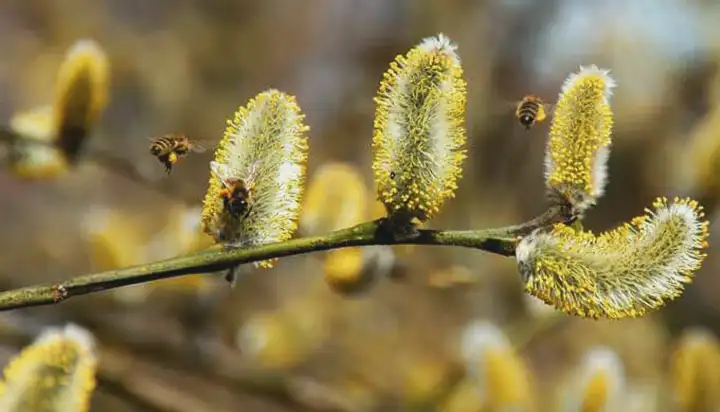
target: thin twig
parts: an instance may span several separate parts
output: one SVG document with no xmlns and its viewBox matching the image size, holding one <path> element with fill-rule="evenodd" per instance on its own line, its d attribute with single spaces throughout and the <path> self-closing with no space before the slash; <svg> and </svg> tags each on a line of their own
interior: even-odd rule
<svg viewBox="0 0 720 412">
<path fill-rule="evenodd" d="M 55 304 L 72 297 L 157 280 L 187 275 L 221 271 L 243 264 L 288 256 L 355 246 L 414 244 L 419 245 L 459 246 L 477 249 L 505 256 L 513 256 L 517 238 L 536 228 L 546 227 L 557 222 L 569 220 L 567 206 L 552 206 L 542 215 L 526 223 L 500 228 L 469 231 L 419 230 L 414 233 L 399 238 L 386 228 L 387 219 L 381 219 L 326 234 L 247 248 L 224 248 L 217 245 L 201 251 L 161 261 L 72 278 L 59 284 L 30 286 L 0 293 L 0 310 Z"/>
</svg>

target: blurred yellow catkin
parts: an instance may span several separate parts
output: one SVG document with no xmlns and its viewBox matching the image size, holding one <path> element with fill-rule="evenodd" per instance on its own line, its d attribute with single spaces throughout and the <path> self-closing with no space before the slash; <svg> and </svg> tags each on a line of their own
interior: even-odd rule
<svg viewBox="0 0 720 412">
<path fill-rule="evenodd" d="M 681 336 L 672 354 L 669 375 L 670 375 L 672 402 L 675 411 L 682 412 L 714 412 L 720 410 L 720 348 L 717 337 L 708 330 L 702 329 L 687 329 Z"/>
<path fill-rule="evenodd" d="M 404 56 L 397 56 L 384 76 L 375 99 L 376 105 L 373 142 L 374 155 L 373 170 L 379 199 L 384 203 L 388 213 L 408 219 L 416 218 L 422 221 L 428 220 L 439 211 L 445 200 L 454 196 L 458 181 L 462 174 L 462 165 L 466 155 L 465 109 L 466 99 L 466 86 L 460 61 L 456 51 L 457 46 L 441 34 L 435 37 L 426 38 Z"/>
<path fill-rule="evenodd" d="M 720 128 L 720 100 L 711 107 L 707 115 L 693 127 L 687 141 L 679 154 L 672 157 L 677 163 L 673 169 L 676 173 L 676 177 L 678 189 L 686 192 L 690 191 L 697 199 L 702 199 L 706 208 L 710 211 L 715 211 L 720 203 L 720 140 L 717 135 Z"/>
<path fill-rule="evenodd" d="M 0 410 L 4 412 L 85 412 L 89 410 L 89 402 L 95 386 L 95 377 L 97 360 L 94 351 L 94 339 L 89 332 L 75 325 L 68 325 L 61 329 L 52 328 L 44 332 L 29 346 L 10 362 L 4 371 L 4 380 L 0 388 Z"/>
<path fill-rule="evenodd" d="M 603 193 L 607 179 L 606 165 L 609 155 L 613 120 L 609 102 L 615 82 L 609 75 L 609 70 L 598 69 L 595 65 L 587 67 L 581 66 L 579 71 L 570 75 L 565 81 L 554 110 L 546 152 L 545 165 L 546 185 L 551 198 L 572 205 L 576 214 L 581 214 L 591 207 Z"/>
<path fill-rule="evenodd" d="M 461 356 L 467 372 L 467 379 L 475 383 L 484 408 L 491 411 L 509 410 L 526 411 L 535 409 L 535 402 L 531 384 L 532 377 L 530 371 L 524 361 L 517 353 L 501 330 L 489 322 L 485 321 L 477 321 L 469 324 L 463 332 L 460 350 Z"/>
<path fill-rule="evenodd" d="M 350 164 L 339 162 L 330 162 L 322 165 L 314 174 L 309 184 L 300 219 L 300 227 L 302 231 L 310 235 L 317 235 L 352 226 L 363 222 L 368 214 L 369 199 L 368 190 L 363 178 L 357 168 Z"/>
<path fill-rule="evenodd" d="M 214 159 L 210 165 L 211 172 L 207 191 L 203 203 L 202 224 L 205 232 L 214 238 L 216 242 L 235 247 L 277 242 L 289 239 L 296 230 L 304 191 L 308 144 L 307 132 L 310 128 L 304 124 L 304 116 L 294 97 L 274 89 L 259 94 L 237 110 L 233 119 L 229 121 L 223 137 L 216 149 Z M 233 211 L 228 205 L 237 198 L 233 189 L 243 186 L 249 189 L 250 194 L 242 211 Z M 274 260 L 255 263 L 260 267 L 271 267 Z M 223 197 L 224 190 L 230 197 Z"/>
<path fill-rule="evenodd" d="M 595 347 L 586 352 L 583 362 L 577 369 L 564 389 L 561 398 L 562 412 L 612 412 L 622 410 L 625 381 L 624 368 L 622 362 L 616 353 L 609 348 L 601 347 Z"/>
<path fill-rule="evenodd" d="M 708 225 L 701 207 L 691 199 L 673 199 L 658 198 L 653 205 L 654 209 L 624 225 L 598 235 L 558 223 L 551 232 L 536 232 L 522 239 L 516 250 L 519 271 L 526 291 L 558 309 L 573 315 L 592 318 L 619 318 L 640 316 L 679 296 L 705 258 L 703 250 L 707 247 Z"/>
<path fill-rule="evenodd" d="M 53 123 L 58 145 L 65 155 L 67 161 L 71 164 L 75 163 L 80 156 L 88 134 L 93 130 L 102 112 L 107 105 L 109 92 L 109 63 L 105 52 L 98 43 L 90 39 L 80 39 L 68 51 L 59 71 L 56 83 Z"/>
<path fill-rule="evenodd" d="M 15 142 L 11 159 L 12 171 L 20 177 L 28 179 L 45 179 L 59 176 L 79 160 L 85 141 L 94 129 L 99 118 L 107 103 L 109 91 L 109 63 L 104 51 L 96 42 L 90 39 L 80 39 L 68 51 L 59 69 L 53 104 L 20 112 L 14 115 L 10 122 L 10 127 L 19 137 L 19 141 Z"/>
<path fill-rule="evenodd" d="M 283 370 L 296 365 L 303 361 L 311 354 L 318 349 L 328 336 L 328 326 L 323 312 L 325 308 L 321 302 L 314 300 L 310 301 L 299 298 L 288 303 L 283 308 L 272 311 L 254 313 L 243 323 L 237 331 L 235 343 L 237 347 L 250 363 L 262 369 L 269 370 Z"/>
<path fill-rule="evenodd" d="M 15 114 L 10 121 L 10 129 L 20 137 L 20 141 L 15 143 L 11 150 L 10 164 L 12 172 L 17 176 L 24 179 L 49 179 L 57 176 L 68 170 L 68 165 L 61 151 L 51 143 L 55 138 L 53 122 L 53 108 L 49 106 L 43 106 Z"/>
</svg>

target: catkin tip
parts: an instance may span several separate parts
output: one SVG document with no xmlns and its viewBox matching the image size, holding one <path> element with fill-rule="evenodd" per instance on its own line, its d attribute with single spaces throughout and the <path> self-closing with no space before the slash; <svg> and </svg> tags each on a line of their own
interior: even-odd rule
<svg viewBox="0 0 720 412">
<path fill-rule="evenodd" d="M 707 247 L 708 225 L 701 207 L 695 200 L 675 198 L 672 202 L 665 198 L 659 198 L 653 203 L 654 209 L 624 225 L 599 235 L 558 223 L 550 233 L 537 231 L 521 240 L 516 250 L 518 266 L 526 291 L 558 309 L 573 315 L 592 318 L 619 318 L 640 316 L 681 295 L 685 284 L 689 283 L 705 257 L 703 250 Z"/>
<path fill-rule="evenodd" d="M 613 122 L 613 116 L 610 106 L 610 98 L 616 83 L 609 75 L 609 71 L 592 65 L 587 67 L 581 66 L 578 72 L 570 74 L 563 84 L 553 115 L 545 158 L 545 176 L 549 197 L 556 202 L 568 203 L 573 206 L 574 212 L 579 215 L 594 205 L 603 194 L 607 179 L 606 165 L 609 157 Z"/>
<path fill-rule="evenodd" d="M 458 181 L 462 174 L 462 165 L 466 155 L 466 135 L 464 121 L 466 97 L 466 85 L 455 44 L 442 34 L 424 40 L 405 55 L 397 57 L 383 77 L 375 100 L 377 105 L 374 124 L 373 147 L 374 154 L 373 169 L 378 197 L 384 204 L 389 214 L 424 221 L 429 219 L 439 211 L 444 201 L 454 196 Z"/>
<path fill-rule="evenodd" d="M 294 97 L 285 93 L 272 89 L 259 94 L 237 110 L 233 119 L 229 121 L 223 137 L 216 149 L 214 159 L 210 166 L 211 171 L 207 192 L 203 202 L 202 221 L 203 230 L 218 242 L 234 247 L 277 242 L 289 239 L 296 229 L 304 188 L 308 147 L 307 126 L 303 123 L 304 117 Z M 263 261 L 255 265 L 261 267 L 270 267 L 273 261 Z"/>
</svg>

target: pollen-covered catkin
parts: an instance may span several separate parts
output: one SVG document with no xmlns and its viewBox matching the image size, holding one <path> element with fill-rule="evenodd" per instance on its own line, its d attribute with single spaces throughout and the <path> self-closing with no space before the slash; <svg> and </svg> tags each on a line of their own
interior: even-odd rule
<svg viewBox="0 0 720 412">
<path fill-rule="evenodd" d="M 373 170 L 379 198 L 391 215 L 427 220 L 437 213 L 446 199 L 453 197 L 462 173 L 462 163 L 466 156 L 466 134 L 464 120 L 466 100 L 466 85 L 456 47 L 448 38 L 441 34 L 436 37 L 427 38 L 403 56 L 398 56 L 383 77 L 375 101 L 377 105 L 374 126 L 373 146 L 374 152 Z"/>
<path fill-rule="evenodd" d="M 304 189 L 308 144 L 306 133 L 309 129 L 303 122 L 304 117 L 294 97 L 276 90 L 270 90 L 259 94 L 244 107 L 238 108 L 233 120 L 229 121 L 224 136 L 217 147 L 212 165 L 208 189 L 203 204 L 202 223 L 204 231 L 218 242 L 237 247 L 284 241 L 290 238 L 296 229 Z M 241 180 L 249 188 L 250 196 L 245 214 L 239 216 L 228 210 L 220 192 L 230 184 Z M 270 266 L 271 262 L 260 262 L 259 266 Z"/>
<path fill-rule="evenodd" d="M 594 66 L 580 68 L 579 72 L 571 74 L 565 81 L 554 110 L 546 152 L 545 163 L 545 178 L 549 197 L 553 200 L 571 204 L 575 214 L 581 214 L 596 203 L 597 199 L 602 196 L 607 179 L 606 165 L 609 155 L 613 118 L 609 102 L 615 83 L 606 70 L 600 69 Z"/>
<path fill-rule="evenodd" d="M 34 343 L 23 350 L 21 354 L 14 358 L 4 370 L 4 381 L 0 386 L 0 410 L 4 412 L 53 412 L 64 411 L 83 412 L 88 411 L 90 398 L 95 386 L 96 356 L 94 352 L 94 339 L 90 333 L 76 325 L 69 325 L 62 329 L 50 329 L 41 334 Z"/>
<path fill-rule="evenodd" d="M 101 46 L 91 39 L 81 39 L 70 48 L 60 68 L 56 84 L 55 99 L 53 106 L 54 119 L 53 123 L 58 146 L 64 153 L 69 163 L 75 163 L 81 154 L 82 147 L 90 131 L 95 125 L 108 100 L 109 88 L 109 63 L 106 55 Z"/>
<path fill-rule="evenodd" d="M 706 256 L 702 251 L 707 247 L 708 225 L 701 207 L 695 201 L 684 198 L 669 202 L 663 197 L 653 203 L 654 209 L 624 225 L 596 236 L 560 223 L 549 232 L 537 231 L 521 240 L 516 249 L 516 257 L 526 292 L 569 314 L 592 318 L 613 318 L 636 317 L 663 305 L 665 301 L 678 297 Z"/>
</svg>

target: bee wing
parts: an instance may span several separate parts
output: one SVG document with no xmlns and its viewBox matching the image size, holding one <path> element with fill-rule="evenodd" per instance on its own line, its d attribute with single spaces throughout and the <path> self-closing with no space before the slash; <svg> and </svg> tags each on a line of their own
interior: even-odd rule
<svg viewBox="0 0 720 412">
<path fill-rule="evenodd" d="M 190 146 L 191 150 L 196 153 L 203 153 L 207 151 L 207 150 L 215 145 L 207 141 L 203 140 L 195 140 L 197 141 L 192 141 L 192 143 Z"/>
</svg>

